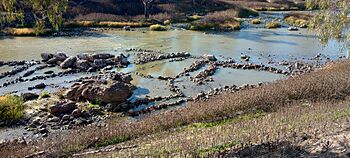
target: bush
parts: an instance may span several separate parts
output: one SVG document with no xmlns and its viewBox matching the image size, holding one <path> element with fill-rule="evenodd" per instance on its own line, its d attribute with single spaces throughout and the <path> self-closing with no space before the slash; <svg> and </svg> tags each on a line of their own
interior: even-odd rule
<svg viewBox="0 0 350 158">
<path fill-rule="evenodd" d="M 0 120 L 1 122 L 5 122 L 7 123 L 17 121 L 24 117 L 24 109 L 23 100 L 22 98 L 18 96 L 7 95 L 5 96 L 0 96 Z"/>
<path fill-rule="evenodd" d="M 151 31 L 166 31 L 167 30 L 165 26 L 158 24 L 154 24 L 156 25 L 151 25 L 150 28 Z"/>
<path fill-rule="evenodd" d="M 278 28 L 282 26 L 281 25 L 279 22 L 275 21 L 271 22 L 266 23 L 265 27 L 268 29 Z"/>
<path fill-rule="evenodd" d="M 253 24 L 261 24 L 261 20 L 259 19 L 254 19 L 250 22 Z"/>
<path fill-rule="evenodd" d="M 47 92 L 43 92 L 40 96 L 40 98 L 50 98 L 51 97 L 49 93 Z"/>
</svg>

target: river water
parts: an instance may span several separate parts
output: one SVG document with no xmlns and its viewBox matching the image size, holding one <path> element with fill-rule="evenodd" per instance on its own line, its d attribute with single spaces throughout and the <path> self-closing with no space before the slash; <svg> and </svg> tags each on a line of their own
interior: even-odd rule
<svg viewBox="0 0 350 158">
<path fill-rule="evenodd" d="M 188 51 L 194 56 L 201 56 L 205 54 L 212 54 L 220 58 L 224 58 L 231 57 L 239 62 L 241 54 L 245 54 L 252 57 L 251 63 L 268 63 L 268 61 L 283 61 L 300 60 L 307 61 L 320 53 L 329 58 L 334 60 L 341 56 L 347 56 L 347 52 L 340 51 L 341 45 L 335 41 L 330 41 L 328 45 L 324 46 L 320 44 L 318 39 L 311 33 L 304 29 L 294 32 L 290 32 L 285 28 L 275 29 L 271 30 L 259 28 L 250 28 L 235 32 L 211 33 L 206 33 L 182 30 L 173 30 L 164 32 L 108 30 L 101 33 L 95 33 L 90 36 L 62 37 L 3 37 L 0 41 L 0 60 L 6 61 L 17 60 L 27 60 L 40 59 L 40 53 L 53 53 L 59 51 L 63 51 L 70 55 L 75 55 L 81 53 L 109 52 L 114 54 L 125 53 L 125 49 L 132 48 L 138 48 L 168 52 Z M 256 84 L 259 82 L 269 82 L 285 78 L 285 76 L 267 72 L 263 72 L 242 70 L 220 69 L 213 77 L 216 81 L 202 86 L 197 86 L 191 85 L 186 81 L 180 82 L 179 85 L 183 84 L 192 88 L 187 88 L 183 91 L 189 95 L 221 86 L 228 85 Z M 129 72 L 136 71 L 145 75 L 160 76 L 169 76 L 173 77 L 187 67 L 195 60 L 193 58 L 178 62 L 159 61 L 140 65 L 136 65 L 132 64 L 127 68 L 117 71 Z M 139 87 L 135 92 L 135 97 L 163 95 L 172 94 L 167 89 L 166 83 L 155 79 L 142 78 L 134 75 L 133 83 Z M 28 86 L 32 86 L 41 82 L 65 87 L 64 81 L 74 80 L 86 74 L 77 74 L 79 75 L 68 76 L 64 78 L 56 78 L 48 80 L 17 84 L 4 88 L 0 88 L 0 94 L 3 94 L 15 91 L 22 92 L 26 91 Z M 0 79 L 0 85 L 12 79 L 10 78 Z M 0 72 L 6 71 L 10 68 L 5 67 L 1 67 Z M 54 88 L 49 87 L 42 91 L 49 91 L 54 90 Z M 55 72 L 61 71 L 56 68 Z"/>
</svg>

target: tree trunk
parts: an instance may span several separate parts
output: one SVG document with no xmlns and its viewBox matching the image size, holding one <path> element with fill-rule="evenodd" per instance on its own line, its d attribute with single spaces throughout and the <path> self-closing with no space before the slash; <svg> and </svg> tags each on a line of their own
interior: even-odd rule
<svg viewBox="0 0 350 158">
<path fill-rule="evenodd" d="M 149 6 L 150 5 L 146 4 L 144 6 L 144 15 L 147 20 L 149 17 Z"/>
<path fill-rule="evenodd" d="M 195 0 L 192 0 L 192 5 L 194 13 L 196 10 L 196 4 Z"/>
</svg>

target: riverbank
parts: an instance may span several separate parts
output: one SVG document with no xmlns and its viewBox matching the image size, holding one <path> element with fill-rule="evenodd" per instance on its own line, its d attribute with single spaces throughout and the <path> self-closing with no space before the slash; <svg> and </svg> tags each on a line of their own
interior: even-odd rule
<svg viewBox="0 0 350 158">
<path fill-rule="evenodd" d="M 285 120 L 281 116 L 285 110 L 289 112 L 286 117 L 292 121 L 294 117 L 303 118 L 297 115 L 311 116 L 305 113 L 304 108 L 311 108 L 310 113 L 316 112 L 312 108 L 320 108 L 320 114 L 329 111 L 330 104 L 339 105 L 339 109 L 320 119 L 315 120 L 323 123 L 328 122 L 330 118 L 342 120 L 348 117 L 346 99 L 349 93 L 347 89 L 349 72 L 349 61 L 343 61 L 343 62 L 328 64 L 321 70 L 274 83 L 265 85 L 255 88 L 250 88 L 237 92 L 230 92 L 214 97 L 208 101 L 199 101 L 192 103 L 187 107 L 173 110 L 154 115 L 149 115 L 140 120 L 135 122 L 130 120 L 119 119 L 118 123 L 109 123 L 103 128 L 91 126 L 92 127 L 82 127 L 76 130 L 69 131 L 69 134 L 62 134 L 59 141 L 56 136 L 50 136 L 42 140 L 37 140 L 30 142 L 21 143 L 15 141 L 9 144 L 5 143 L 1 149 L 3 154 L 18 153 L 20 157 L 35 153 L 46 155 L 71 155 L 92 146 L 99 147 L 116 144 L 142 139 L 146 135 L 157 132 L 166 131 L 179 128 L 181 132 L 187 125 L 195 130 L 190 133 L 200 136 L 196 131 L 203 131 L 201 127 L 209 127 L 208 131 L 213 129 L 209 128 L 218 126 L 219 132 L 224 131 L 226 123 L 230 122 L 234 123 L 233 127 L 237 128 L 237 123 L 253 120 L 252 121 L 259 124 L 262 118 L 266 116 L 276 118 L 277 123 L 280 119 Z M 215 148 L 219 145 L 236 140 L 246 146 L 264 141 L 268 142 L 277 140 L 280 132 L 273 130 L 278 129 L 284 130 L 300 133 L 297 129 L 304 129 L 304 126 L 293 126 L 291 123 L 285 122 L 281 124 L 287 128 L 279 128 L 267 120 L 268 128 L 276 132 L 271 132 L 269 138 L 261 140 L 255 137 L 247 137 L 243 140 L 238 140 L 237 137 L 214 139 L 216 136 L 224 136 L 227 134 L 212 134 L 214 138 L 208 140 L 208 146 L 197 148 L 195 141 L 191 141 L 193 137 L 180 137 L 187 139 L 178 142 L 184 147 L 188 147 L 190 153 L 179 153 L 182 154 L 199 154 L 195 151 L 210 152 L 215 151 L 222 152 L 222 148 L 226 150 L 226 148 L 235 146 L 237 143 L 231 143 L 227 146 Z M 142 151 L 140 152 L 147 155 L 160 154 L 169 154 L 180 150 L 176 148 L 162 148 L 160 152 L 158 149 Z M 256 134 L 256 130 L 247 130 L 245 133 L 249 135 L 252 131 Z M 205 137 L 202 138 L 200 144 L 205 143 Z M 246 124 L 249 128 L 258 126 Z M 194 144 L 194 148 L 190 148 L 190 144 Z M 307 127 L 309 123 L 301 124 Z M 236 135 L 231 132 L 226 135 Z M 85 138 L 99 138 L 95 140 Z M 314 121 L 314 116 L 309 118 Z M 213 123 L 203 123 L 203 122 L 213 122 Z M 170 136 L 166 133 L 165 137 Z M 326 117 L 331 115 L 335 117 Z M 345 103 L 341 103 L 343 99 Z M 50 150 L 47 150 L 49 145 Z M 256 122 L 257 117 L 259 121 Z"/>
</svg>

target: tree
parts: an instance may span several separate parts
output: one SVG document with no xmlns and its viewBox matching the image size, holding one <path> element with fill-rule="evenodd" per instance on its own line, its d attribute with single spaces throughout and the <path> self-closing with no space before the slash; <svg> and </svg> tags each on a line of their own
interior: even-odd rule
<svg viewBox="0 0 350 158">
<path fill-rule="evenodd" d="M 142 0 L 144 7 L 144 14 L 145 18 L 147 18 L 148 20 L 149 16 L 149 10 L 151 6 L 154 1 L 155 0 Z"/>
<path fill-rule="evenodd" d="M 349 22 L 350 16 L 349 18 L 350 8 L 350 0 L 307 0 L 307 7 L 311 9 L 319 9 L 318 13 L 314 17 L 310 24 L 310 28 L 316 31 L 317 35 L 319 35 L 324 45 L 331 39 L 335 39 L 339 41 L 344 42 L 349 47 L 350 39 Z"/>
<path fill-rule="evenodd" d="M 49 23 L 54 30 L 58 31 L 63 22 L 63 15 L 67 8 L 68 4 L 68 0 L 27 0 L 23 1 L 15 0 L 1 0 L 1 4 L 4 11 L 4 14 L 0 21 L 2 24 L 6 23 L 10 23 L 16 20 L 23 20 L 25 16 L 23 15 L 28 14 L 23 11 L 25 9 L 30 10 L 29 14 L 33 16 L 35 20 L 35 28 L 37 32 L 41 31 L 46 28 L 46 24 Z"/>
</svg>

